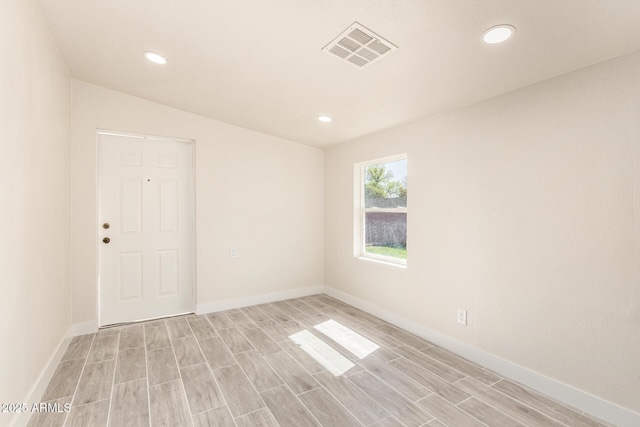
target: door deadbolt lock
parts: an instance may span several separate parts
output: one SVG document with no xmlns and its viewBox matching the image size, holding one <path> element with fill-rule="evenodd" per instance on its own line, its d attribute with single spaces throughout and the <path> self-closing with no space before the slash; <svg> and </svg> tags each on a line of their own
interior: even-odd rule
<svg viewBox="0 0 640 427">
<path fill-rule="evenodd" d="M 104 223 L 103 226 L 104 229 L 108 229 L 110 228 L 110 224 L 108 223 Z"/>
<path fill-rule="evenodd" d="M 102 241 L 106 244 L 110 243 L 110 238 L 108 237 L 104 237 Z"/>
</svg>

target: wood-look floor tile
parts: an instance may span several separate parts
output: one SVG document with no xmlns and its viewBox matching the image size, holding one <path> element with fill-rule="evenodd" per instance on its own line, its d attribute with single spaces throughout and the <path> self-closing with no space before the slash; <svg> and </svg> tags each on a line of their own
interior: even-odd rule
<svg viewBox="0 0 640 427">
<path fill-rule="evenodd" d="M 214 370 L 214 375 L 225 398 L 231 412 L 234 417 L 240 416 L 264 407 L 265 406 L 239 365 L 232 365 Z"/>
<path fill-rule="evenodd" d="M 305 302 L 322 313 L 330 313 L 338 311 L 338 307 L 330 304 L 325 303 L 325 302 L 318 298 L 314 298 L 313 302 L 310 300 L 305 300 Z"/>
<path fill-rule="evenodd" d="M 107 426 L 108 415 L 109 415 L 110 400 L 108 399 L 72 408 L 68 416 L 65 426 L 74 427 L 83 427 L 90 426 L 94 427 Z"/>
<path fill-rule="evenodd" d="M 401 356 L 393 350 L 391 350 L 385 347 L 381 347 L 372 353 L 371 352 L 371 356 L 377 357 L 379 359 L 385 362 L 390 362 L 397 359 L 403 356 Z"/>
<path fill-rule="evenodd" d="M 432 347 L 422 350 L 422 352 L 430 357 L 443 363 L 487 385 L 490 385 L 495 383 L 501 379 L 498 375 L 492 373 L 475 364 L 441 348 L 436 347 Z"/>
<path fill-rule="evenodd" d="M 419 401 L 418 404 L 428 412 L 448 426 L 451 427 L 485 427 L 485 425 L 462 410 L 436 395 L 433 395 Z"/>
<path fill-rule="evenodd" d="M 365 312 L 354 307 L 349 306 L 345 306 L 341 311 L 348 315 L 355 320 L 369 325 L 374 327 L 385 323 L 384 321 L 372 315 Z"/>
<path fill-rule="evenodd" d="M 113 334 L 113 335 L 100 336 L 95 337 L 87 359 L 87 363 L 94 363 L 108 360 L 115 359 L 117 354 L 119 339 L 119 335 Z"/>
<path fill-rule="evenodd" d="M 77 359 L 85 359 L 89 353 L 95 334 L 90 334 L 86 335 L 77 336 L 73 337 L 63 356 L 61 360 L 65 361 Z"/>
<path fill-rule="evenodd" d="M 399 392 L 410 400 L 415 401 L 425 397 L 431 395 L 432 391 L 422 386 L 408 377 L 399 372 L 391 366 L 377 358 L 368 358 L 361 361 L 361 365 L 384 382 L 394 388 Z"/>
<path fill-rule="evenodd" d="M 254 348 L 247 340 L 244 336 L 238 329 L 234 327 L 218 331 L 219 335 L 232 353 L 235 354 L 240 353 L 254 349 Z"/>
<path fill-rule="evenodd" d="M 229 351 L 220 337 L 216 337 L 205 340 L 199 342 L 200 346 L 205 357 L 211 368 L 214 369 L 235 364 L 236 362 L 233 356 Z"/>
<path fill-rule="evenodd" d="M 256 306 L 241 307 L 241 311 L 246 315 L 253 321 L 256 323 L 267 320 L 272 319 L 266 313 Z"/>
<path fill-rule="evenodd" d="M 243 333 L 245 337 L 253 346 L 256 350 L 262 354 L 268 354 L 277 352 L 283 349 L 270 337 L 262 330 L 262 329 L 259 328 L 246 330 Z"/>
<path fill-rule="evenodd" d="M 330 296 L 325 294 L 317 294 L 312 297 L 314 298 L 322 303 L 331 307 L 338 308 L 343 307 L 346 305 L 345 304 Z"/>
<path fill-rule="evenodd" d="M 114 383 L 117 384 L 134 380 L 136 379 L 145 378 L 147 374 L 146 370 L 145 349 L 144 347 L 136 347 L 118 351 L 117 362 Z"/>
<path fill-rule="evenodd" d="M 368 326 L 361 323 L 355 320 L 346 314 L 334 308 L 331 307 L 324 310 L 323 313 L 329 316 L 336 321 L 350 328 L 351 328 L 357 325 Z"/>
<path fill-rule="evenodd" d="M 346 371 L 343 375 L 347 377 L 348 377 L 355 374 L 366 371 L 366 369 L 360 365 L 359 364 L 355 364 L 353 367 Z"/>
<path fill-rule="evenodd" d="M 212 326 L 210 322 L 203 316 L 198 316 L 187 320 L 197 340 L 201 341 L 202 340 L 209 339 L 218 336 L 217 332 L 215 330 Z"/>
<path fill-rule="evenodd" d="M 381 347 L 385 347 L 389 348 L 394 349 L 403 345 L 403 343 L 397 340 L 391 336 L 378 329 L 365 324 L 360 324 L 353 326 L 348 326 L 353 330 L 364 336 Z"/>
<path fill-rule="evenodd" d="M 559 404 L 524 387 L 507 380 L 501 380 L 492 387 L 511 397 L 534 408 L 547 415 L 567 425 L 571 426 L 576 425 L 594 427 L 602 427 L 605 425 L 584 415 Z"/>
<path fill-rule="evenodd" d="M 290 335 L 295 334 L 302 331 L 308 329 L 304 325 L 300 323 L 295 320 L 290 318 L 291 319 L 285 322 L 281 322 L 280 324 L 289 334 Z"/>
<path fill-rule="evenodd" d="M 285 385 L 280 387 L 265 391 L 260 394 L 269 409 L 281 427 L 319 427 L 319 425 L 308 410 L 300 401 Z"/>
<path fill-rule="evenodd" d="M 557 427 L 562 426 L 562 424 L 531 408 L 507 396 L 500 392 L 468 377 L 457 382 L 456 385 L 468 393 L 512 417 L 517 419 L 525 424 L 551 426 Z"/>
<path fill-rule="evenodd" d="M 169 332 L 169 336 L 172 340 L 178 338 L 194 336 L 189 326 L 185 317 L 180 316 L 166 320 L 166 324 Z"/>
<path fill-rule="evenodd" d="M 162 318 L 160 319 L 156 319 L 142 322 L 142 326 L 143 325 L 145 329 L 155 327 L 162 327 L 160 326 L 166 327 L 166 319 Z"/>
<path fill-rule="evenodd" d="M 169 347 L 171 346 L 171 342 L 166 326 L 162 323 L 152 327 L 145 326 L 145 331 L 144 329 L 145 337 L 146 347 L 148 351 Z"/>
<path fill-rule="evenodd" d="M 304 313 L 300 312 L 290 315 L 291 318 L 306 328 L 313 328 L 317 324 L 323 321 Z M 328 316 L 321 314 L 322 318 L 328 319 Z"/>
<path fill-rule="evenodd" d="M 284 350 L 300 364 L 305 370 L 311 374 L 321 372 L 327 368 L 323 366 L 295 343 L 293 341 L 289 341 L 280 343 L 280 344 Z"/>
<path fill-rule="evenodd" d="M 269 409 L 263 407 L 262 409 L 240 417 L 235 419 L 237 427 L 280 427 L 279 425 L 271 413 Z"/>
<path fill-rule="evenodd" d="M 237 329 L 243 331 L 248 329 L 252 329 L 257 327 L 256 323 L 251 320 L 244 312 L 239 309 L 231 309 L 233 310 L 228 310 L 224 312 L 227 316 L 233 323 Z"/>
<path fill-rule="evenodd" d="M 425 340 L 391 325 L 387 324 L 383 324 L 376 327 L 376 328 L 391 336 L 404 344 L 417 350 L 420 350 L 434 346 Z"/>
<path fill-rule="evenodd" d="M 112 335 L 119 335 L 122 328 L 120 327 L 106 327 L 102 329 L 99 329 L 97 333 L 96 332 L 96 337 L 102 337 Z"/>
<path fill-rule="evenodd" d="M 269 319 L 258 323 L 258 326 L 266 332 L 273 340 L 277 342 L 288 341 L 291 334 L 278 323 L 276 321 Z"/>
<path fill-rule="evenodd" d="M 470 397 L 470 395 L 457 387 L 448 382 L 431 372 L 424 369 L 403 357 L 390 362 L 389 364 L 407 376 L 445 399 L 453 404 L 457 404 Z"/>
<path fill-rule="evenodd" d="M 334 349 L 343 356 L 350 360 L 354 364 L 358 365 L 361 359 L 339 343 L 334 340 L 321 332 L 314 328 L 309 328 L 308 331 L 321 341 L 322 341 Z"/>
<path fill-rule="evenodd" d="M 110 399 L 115 367 L 115 360 L 86 364 L 78 385 L 73 402 L 73 406 L 78 406 L 107 399 Z"/>
<path fill-rule="evenodd" d="M 409 427 L 419 425 L 433 427 L 518 426 L 566 426 L 605 427 L 609 425 L 506 379 L 453 353 L 432 344 L 369 314 L 326 295 L 316 295 L 200 316 L 192 315 L 150 321 L 134 325 L 102 329 L 96 333 L 73 338 L 42 397 L 42 402 L 74 403 L 70 413 L 33 413 L 28 425 L 65 426 L 81 425 L 105 426 L 108 418 L 110 426 L 188 425 L 242 427 L 254 426 L 277 427 L 316 425 L 332 426 L 359 425 L 374 427 Z M 304 330 L 327 345 L 326 351 L 338 358 L 340 353 L 356 366 L 336 378 L 289 337 Z M 367 354 L 354 354 L 342 344 L 316 330 L 315 326 L 329 320 L 338 322 L 379 345 L 378 349 Z"/>
<path fill-rule="evenodd" d="M 279 375 L 296 395 L 320 386 L 315 379 L 298 364 L 288 353 L 283 351 L 284 352 L 275 353 L 263 356 L 264 358 L 269 364 Z"/>
<path fill-rule="evenodd" d="M 109 417 L 110 425 L 115 427 L 126 426 L 136 427 L 149 426 L 149 422 L 150 418 L 147 382 L 145 378 L 120 384 L 114 385 L 110 413 Z"/>
<path fill-rule="evenodd" d="M 473 416 L 475 418 L 492 427 L 522 427 L 525 425 L 495 408 L 472 396 L 471 398 L 457 405 L 458 408 Z"/>
<path fill-rule="evenodd" d="M 197 341 L 194 336 L 186 336 L 188 337 L 177 338 L 172 340 L 173 347 L 178 365 L 181 368 L 205 362 L 205 360 L 201 352 Z"/>
<path fill-rule="evenodd" d="M 361 425 L 344 407 L 323 388 L 318 388 L 299 395 L 299 398 L 320 423 L 322 426 L 341 427 L 347 427 L 356 426 L 360 427 Z"/>
<path fill-rule="evenodd" d="M 229 328 L 234 326 L 233 322 L 222 312 L 215 313 L 209 313 L 204 316 L 210 321 L 210 322 L 216 331 L 220 331 L 220 330 Z"/>
<path fill-rule="evenodd" d="M 281 379 L 264 359 L 256 350 L 242 353 L 235 356 L 239 364 L 247 376 L 258 392 L 259 392 L 282 385 L 284 383 Z"/>
<path fill-rule="evenodd" d="M 336 350 L 344 356 L 353 362 L 358 363 L 361 359 L 353 353 L 343 346 L 325 334 L 312 327 L 307 330 L 314 335 L 319 339 L 327 344 Z"/>
<path fill-rule="evenodd" d="M 402 423 L 401 423 L 395 418 L 390 416 L 376 423 L 371 425 L 371 427 L 404 427 Z M 428 425 L 432 422 L 438 420 L 433 420 L 430 422 L 426 424 Z"/>
<path fill-rule="evenodd" d="M 274 306 L 270 304 L 263 304 L 256 306 L 259 308 L 272 319 L 278 323 L 283 323 L 291 320 L 291 318 L 283 312 Z"/>
<path fill-rule="evenodd" d="M 363 372 L 349 377 L 350 380 L 382 406 L 397 419 L 408 427 L 417 427 L 434 418 L 415 404 L 368 372 Z"/>
<path fill-rule="evenodd" d="M 190 409 L 192 414 L 196 414 L 202 412 L 225 405 L 225 402 L 209 368 L 205 362 L 200 364 L 187 367 L 180 370 L 183 383 Z"/>
<path fill-rule="evenodd" d="M 326 294 L 318 294 L 319 299 L 324 302 L 324 303 L 329 305 L 340 310 L 344 310 L 349 308 L 352 307 L 352 306 L 333 297 Z"/>
<path fill-rule="evenodd" d="M 188 407 L 185 400 L 181 382 L 179 380 L 170 382 L 150 387 L 149 390 L 151 414 L 151 424 L 154 426 L 163 426 L 174 427 L 191 426 L 192 422 L 188 411 Z"/>
<path fill-rule="evenodd" d="M 84 359 L 74 359 L 60 362 L 49 383 L 42 398 L 42 401 L 54 400 L 73 395 L 75 391 L 81 375 L 84 364 Z"/>
<path fill-rule="evenodd" d="M 287 301 L 277 301 L 270 304 L 274 307 L 275 307 L 284 313 L 289 316 L 293 315 L 297 313 L 301 313 L 301 311 L 295 307 L 287 303 Z"/>
<path fill-rule="evenodd" d="M 329 315 L 323 313 L 313 314 L 310 315 L 305 313 L 301 313 L 296 316 L 292 316 L 292 319 L 295 320 L 303 325 L 307 328 L 311 329 L 318 325 L 332 319 Z"/>
<path fill-rule="evenodd" d="M 179 373 L 172 347 L 170 347 L 160 349 L 147 352 L 147 364 L 149 385 L 151 386 L 179 379 Z"/>
<path fill-rule="evenodd" d="M 322 314 L 319 310 L 308 304 L 302 299 L 299 298 L 297 299 L 286 300 L 285 302 L 299 310 L 301 312 L 310 316 L 315 315 Z"/>
<path fill-rule="evenodd" d="M 119 342 L 119 350 L 141 346 L 145 346 L 143 327 L 142 325 L 135 325 L 121 328 Z"/>
<path fill-rule="evenodd" d="M 406 346 L 402 346 L 394 349 L 395 352 L 423 368 L 432 372 L 450 382 L 454 382 L 465 377 L 466 375 L 447 364 L 432 358 L 421 352 Z"/>
<path fill-rule="evenodd" d="M 311 297 L 320 302 L 325 306 L 335 309 L 343 309 L 350 306 L 328 295 L 324 294 L 317 294 Z"/>
<path fill-rule="evenodd" d="M 307 297 L 302 297 L 301 300 L 305 302 L 308 305 L 321 312 L 324 312 L 325 309 L 331 307 L 322 302 L 315 296 L 309 296 Z"/>
<path fill-rule="evenodd" d="M 194 427 L 236 427 L 234 420 L 226 406 L 222 406 L 193 416 Z"/>
<path fill-rule="evenodd" d="M 344 377 L 337 377 L 326 371 L 314 375 L 315 379 L 334 396 L 364 425 L 369 425 L 385 418 L 389 416 L 389 412 L 381 406 L 358 387 Z"/>
<path fill-rule="evenodd" d="M 57 405 L 57 408 L 60 408 L 60 411 L 42 412 L 36 412 L 32 413 L 28 423 L 27 422 L 27 427 L 40 427 L 44 426 L 49 427 L 62 427 L 64 424 L 68 414 L 64 410 L 64 404 L 70 404 L 73 396 L 66 396 L 68 397 L 42 402 L 52 405 Z"/>
</svg>

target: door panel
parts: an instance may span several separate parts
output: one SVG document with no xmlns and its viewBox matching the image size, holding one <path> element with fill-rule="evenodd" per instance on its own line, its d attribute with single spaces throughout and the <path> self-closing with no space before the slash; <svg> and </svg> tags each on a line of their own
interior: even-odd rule
<svg viewBox="0 0 640 427">
<path fill-rule="evenodd" d="M 120 302 L 142 299 L 142 252 L 138 251 L 136 252 L 120 253 L 120 265 L 119 263 L 120 271 Z"/>
<path fill-rule="evenodd" d="M 142 231 L 142 182 L 140 178 L 120 178 L 120 207 L 121 229 L 121 233 L 133 233 L 140 234 Z"/>
<path fill-rule="evenodd" d="M 100 134 L 98 139 L 99 151 L 99 271 L 100 325 L 147 319 L 194 311 L 194 253 L 192 167 L 192 145 L 186 142 L 157 140 L 133 137 Z M 105 237 L 111 240 L 107 243 L 102 242 Z M 109 228 L 103 227 L 108 222 Z"/>
</svg>

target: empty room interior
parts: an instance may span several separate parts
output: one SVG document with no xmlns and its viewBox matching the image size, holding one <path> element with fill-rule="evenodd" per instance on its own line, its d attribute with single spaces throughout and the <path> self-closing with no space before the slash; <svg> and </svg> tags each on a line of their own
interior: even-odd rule
<svg viewBox="0 0 640 427">
<path fill-rule="evenodd" d="M 0 426 L 360 426 L 365 427 L 572 426 L 640 426 L 640 1 L 299 0 L 239 1 L 1 0 L 0 5 L 0 159 L 1 187 Z"/>
</svg>

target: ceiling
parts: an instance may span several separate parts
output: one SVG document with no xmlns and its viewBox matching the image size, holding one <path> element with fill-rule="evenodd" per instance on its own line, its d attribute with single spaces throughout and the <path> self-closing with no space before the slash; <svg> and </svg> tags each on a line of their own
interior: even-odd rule
<svg viewBox="0 0 640 427">
<path fill-rule="evenodd" d="M 218 120 L 321 148 L 447 111 L 601 61 L 640 49 L 640 0 L 482 0 L 133 0 L 37 0 L 43 15 L 74 78 Z M 398 50 L 362 70 L 321 50 L 324 46 L 356 21 L 398 46 Z M 501 45 L 486 45 L 480 38 L 485 29 L 504 22 L 518 28 L 513 38 Z M 161 67 L 146 60 L 142 54 L 149 49 L 168 57 L 169 63 Z M 335 121 L 321 124 L 317 116 L 330 115 Z"/>
</svg>

